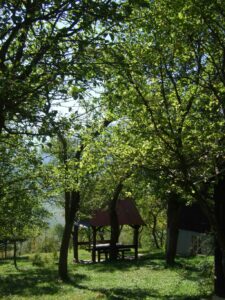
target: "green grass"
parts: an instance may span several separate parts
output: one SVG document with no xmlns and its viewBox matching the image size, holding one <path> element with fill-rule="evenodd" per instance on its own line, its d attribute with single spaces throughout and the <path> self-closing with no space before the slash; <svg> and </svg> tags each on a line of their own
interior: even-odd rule
<svg viewBox="0 0 225 300">
<path fill-rule="evenodd" d="M 106 299 L 110 300 L 121 299 L 127 300 L 146 299 L 163 299 L 194 300 L 207 299 L 210 295 L 212 288 L 212 278 L 210 277 L 212 268 L 212 259 L 201 256 L 189 259 L 179 258 L 175 267 L 171 268 L 167 268 L 164 261 L 163 254 L 157 253 L 150 255 L 144 255 L 138 262 L 130 261 L 119 261 L 115 263 L 104 262 L 93 264 L 82 264 L 76 265 L 69 263 L 69 270 L 71 279 L 70 283 L 66 284 L 61 282 L 57 279 L 57 265 L 53 258 L 52 254 L 47 255 L 23 257 L 19 259 L 18 264 L 22 271 L 16 271 L 11 260 L 6 261 L 0 260 L 0 299 L 36 299 L 77 300 Z M 83 259 L 87 259 L 91 256 L 83 251 L 82 252 Z M 34 260 L 39 266 L 32 264 Z M 69 259 L 72 263 L 71 255 Z"/>
</svg>

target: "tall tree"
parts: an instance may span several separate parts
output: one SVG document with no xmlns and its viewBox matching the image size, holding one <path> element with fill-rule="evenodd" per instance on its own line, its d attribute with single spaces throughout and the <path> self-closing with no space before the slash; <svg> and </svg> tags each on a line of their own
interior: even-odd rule
<svg viewBox="0 0 225 300">
<path fill-rule="evenodd" d="M 71 119 L 63 118 L 57 122 L 52 123 L 52 128 L 57 136 L 57 141 L 52 140 L 50 151 L 51 155 L 55 157 L 55 161 L 49 161 L 49 167 L 51 165 L 53 178 L 57 178 L 57 182 L 56 185 L 58 189 L 64 196 L 63 206 L 65 211 L 65 223 L 60 250 L 59 261 L 59 277 L 63 280 L 67 281 L 69 279 L 68 268 L 68 252 L 71 235 L 75 220 L 78 216 L 82 194 L 82 187 L 85 179 L 92 168 L 96 166 L 92 160 L 92 165 L 86 165 L 84 161 L 85 153 L 87 147 L 91 147 L 91 140 L 95 140 L 109 123 L 108 121 L 96 120 L 92 120 L 92 127 L 88 112 L 86 116 L 88 125 L 82 124 L 84 121 L 84 115 L 82 112 L 80 121 L 77 116 L 71 116 Z M 59 128 L 58 124 L 62 125 Z"/>
<path fill-rule="evenodd" d="M 16 267 L 16 242 L 37 235 L 42 227 L 46 225 L 46 221 L 49 214 L 45 205 L 48 199 L 48 194 L 46 186 L 42 176 L 43 171 L 42 160 L 35 149 L 30 149 L 29 141 L 20 139 L 17 135 L 17 137 L 8 137 L 7 142 L 8 148 L 6 149 L 4 145 L 0 143 L 0 153 L 1 155 L 0 168 L 0 239 L 2 240 L 14 242 L 15 247 L 14 260 Z"/>
<path fill-rule="evenodd" d="M 21 1 L 1 1 L 0 12 L 1 16 L 0 51 L 0 74 L 1 78 L 0 89 L 0 133 L 3 129 L 9 132 L 16 132 L 20 131 L 31 132 L 31 126 L 35 126 L 34 132 L 43 131 L 43 118 L 46 112 L 54 117 L 56 112 L 48 107 L 53 103 L 68 99 L 67 92 L 65 88 L 66 84 L 79 85 L 89 72 L 87 64 L 88 53 L 84 54 L 87 46 L 91 44 L 93 49 L 98 47 L 99 43 L 107 41 L 102 34 L 107 34 L 107 29 L 112 27 L 115 21 L 119 22 L 124 15 L 119 1 L 107 1 L 103 0 L 93 1 L 75 1 L 65 0 L 61 2 L 56 0 L 48 1 L 41 1 L 37 0 Z M 46 97 L 46 88 L 51 93 L 51 104 Z"/>
<path fill-rule="evenodd" d="M 208 216 L 216 237 L 220 251 L 220 267 L 216 269 L 217 274 L 215 291 L 218 296 L 225 296 L 224 283 L 218 288 L 217 282 L 218 278 L 224 278 L 224 245 L 223 224 L 222 219 L 218 217 L 218 209 L 224 202 L 222 197 L 218 198 L 217 187 L 220 191 L 222 186 L 216 185 L 217 180 L 223 185 L 224 169 L 224 56 L 224 6 L 223 2 L 205 1 L 196 2 L 191 0 L 184 3 L 169 0 L 165 1 L 150 2 L 147 9 L 139 9 L 134 12 L 137 21 L 125 27 L 118 39 L 118 44 L 105 55 L 110 57 L 113 63 L 114 70 L 108 65 L 105 98 L 105 103 L 110 112 L 120 117 L 125 116 L 139 127 L 138 136 L 145 136 L 149 144 L 149 162 L 154 165 L 156 160 L 162 173 L 169 176 L 171 183 L 190 195 L 194 201 L 198 201 L 204 211 Z"/>
<path fill-rule="evenodd" d="M 3 17 L 1 21 L 0 58 L 0 74 L 1 78 L 0 89 L 0 131 L 3 139 L 4 131 L 13 134 L 23 133 L 31 135 L 58 135 L 62 148 L 62 154 L 63 174 L 66 178 L 64 187 L 65 195 L 66 230 L 63 239 L 63 245 L 60 258 L 60 275 L 62 279 L 67 279 L 67 259 L 68 243 L 73 222 L 79 200 L 79 187 L 75 188 L 69 180 L 73 178 L 68 167 L 68 160 L 67 137 L 62 134 L 65 122 L 59 123 L 56 117 L 57 113 L 55 105 L 71 100 L 71 96 L 76 99 L 82 98 L 81 93 L 92 78 L 96 85 L 98 74 L 96 70 L 95 58 L 98 54 L 98 49 L 111 41 L 113 36 L 107 38 L 108 34 L 112 34 L 113 27 L 121 21 L 130 12 L 125 8 L 126 1 L 108 1 L 104 0 L 94 1 L 72 1 L 66 0 L 61 2 L 57 0 L 47 1 L 31 0 L 33 1 L 1 1 L 0 13 Z M 78 162 L 82 151 L 79 148 L 76 153 Z"/>
</svg>

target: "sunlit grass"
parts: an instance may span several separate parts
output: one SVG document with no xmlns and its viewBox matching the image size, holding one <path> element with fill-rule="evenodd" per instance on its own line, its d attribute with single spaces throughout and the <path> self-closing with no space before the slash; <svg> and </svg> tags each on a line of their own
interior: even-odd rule
<svg viewBox="0 0 225 300">
<path fill-rule="evenodd" d="M 167 268 L 162 254 L 156 252 L 155 254 L 144 256 L 138 261 L 119 261 L 115 263 L 104 262 L 93 264 L 89 263 L 77 264 L 72 264 L 72 256 L 70 253 L 69 262 L 69 268 L 71 283 L 65 284 L 58 280 L 57 273 L 57 263 L 55 255 L 49 254 L 32 255 L 28 257 L 22 258 L 17 262 L 22 271 L 16 271 L 13 265 L 12 261 L 0 261 L 0 299 L 50 299 L 71 300 L 108 299 L 112 300 L 119 299 L 129 300 L 144 299 L 178 299 L 182 300 L 187 299 L 207 299 L 211 292 L 212 288 L 212 277 L 211 279 L 212 262 L 211 258 L 200 256 L 194 258 L 188 259 L 181 258 L 177 260 L 177 265 L 172 268 Z M 90 259 L 90 253 L 81 250 L 81 260 L 86 260 Z"/>
</svg>

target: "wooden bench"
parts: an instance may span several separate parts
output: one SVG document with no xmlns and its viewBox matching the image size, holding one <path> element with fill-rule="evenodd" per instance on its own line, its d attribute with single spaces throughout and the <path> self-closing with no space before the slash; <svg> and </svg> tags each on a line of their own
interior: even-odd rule
<svg viewBox="0 0 225 300">
<path fill-rule="evenodd" d="M 124 259 L 125 257 L 125 253 L 129 252 L 132 250 L 129 248 L 125 248 L 123 249 L 119 249 L 118 252 L 119 256 L 121 252 L 121 258 Z"/>
<path fill-rule="evenodd" d="M 97 257 L 99 263 L 101 259 L 101 254 L 104 254 L 106 261 L 109 257 L 110 251 L 110 245 L 108 244 L 99 244 L 101 245 L 96 245 L 95 249 L 93 249 L 96 253 L 97 251 Z M 117 246 L 118 254 L 120 258 L 125 259 L 125 255 L 126 253 L 131 251 L 131 249 L 130 245 L 122 245 L 118 244 Z"/>
</svg>

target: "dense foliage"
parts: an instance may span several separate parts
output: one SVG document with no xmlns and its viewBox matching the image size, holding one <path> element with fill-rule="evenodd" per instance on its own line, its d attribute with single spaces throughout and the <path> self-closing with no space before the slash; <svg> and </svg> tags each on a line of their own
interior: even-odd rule
<svg viewBox="0 0 225 300">
<path fill-rule="evenodd" d="M 224 223 L 222 214 L 225 210 L 223 195 L 225 178 L 224 173 L 224 154 L 225 105 L 224 101 L 225 79 L 225 45 L 224 40 L 225 20 L 224 16 L 225 4 L 221 1 L 189 0 L 182 4 L 179 0 L 139 1 L 5 1 L 1 2 L 0 79 L 0 145 L 2 153 L 1 167 L 3 171 L 0 185 L 1 201 L 6 209 L 8 205 L 22 217 L 18 207 L 12 199 L 21 199 L 31 211 L 39 208 L 39 200 L 33 201 L 33 193 L 39 192 L 39 179 L 34 161 L 37 157 L 32 144 L 25 141 L 19 135 L 7 145 L 5 133 L 43 136 L 45 151 L 51 154 L 48 168 L 53 171 L 48 181 L 50 187 L 65 195 L 65 213 L 66 225 L 63 237 L 61 266 L 66 266 L 69 241 L 74 219 L 78 215 L 80 206 L 87 214 L 96 207 L 108 204 L 117 194 L 135 197 L 149 223 L 157 247 L 161 241 L 154 230 L 163 231 L 165 227 L 165 209 L 168 201 L 175 195 L 176 201 L 189 205 L 196 201 L 208 217 L 223 258 L 225 252 Z M 77 106 L 69 109 L 70 117 L 59 118 L 56 105 L 72 101 Z M 225 279 L 225 271 L 222 265 L 221 270 Z M 17 185 L 22 175 L 22 184 Z"/>
<path fill-rule="evenodd" d="M 8 137 L 7 142 L 7 148 L 0 143 L 0 156 L 1 154 L 0 168 L 0 240 L 20 240 L 36 236 L 42 227 L 46 224 L 49 213 L 44 205 L 47 201 L 48 197 L 48 192 L 43 178 L 42 169 L 42 161 L 35 149 L 30 148 L 29 143 L 17 137 Z"/>
</svg>

